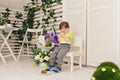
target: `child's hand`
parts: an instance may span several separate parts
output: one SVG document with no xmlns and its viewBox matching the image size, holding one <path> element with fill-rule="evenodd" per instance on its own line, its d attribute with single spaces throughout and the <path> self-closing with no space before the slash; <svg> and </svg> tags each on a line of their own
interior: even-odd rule
<svg viewBox="0 0 120 80">
<path fill-rule="evenodd" d="M 61 32 L 60 35 L 60 37 L 64 37 L 65 35 L 65 33 Z"/>
</svg>

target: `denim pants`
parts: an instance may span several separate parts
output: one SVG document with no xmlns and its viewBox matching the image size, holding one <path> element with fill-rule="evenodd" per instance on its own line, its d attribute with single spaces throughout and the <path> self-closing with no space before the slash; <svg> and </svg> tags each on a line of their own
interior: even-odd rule
<svg viewBox="0 0 120 80">
<path fill-rule="evenodd" d="M 56 46 L 53 52 L 51 53 L 50 58 L 50 65 L 55 65 L 55 61 L 57 63 L 56 66 L 60 68 L 61 68 L 61 67 L 63 63 L 63 59 L 65 55 L 69 52 L 70 48 L 70 44 L 63 43 L 59 43 L 61 44 L 58 44 L 57 48 Z"/>
</svg>

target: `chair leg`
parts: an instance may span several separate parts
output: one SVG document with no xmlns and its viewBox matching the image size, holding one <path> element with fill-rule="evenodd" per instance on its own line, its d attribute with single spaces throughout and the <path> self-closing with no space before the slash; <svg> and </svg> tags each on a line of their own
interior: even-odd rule
<svg viewBox="0 0 120 80">
<path fill-rule="evenodd" d="M 17 60 L 19 60 L 21 55 L 22 49 L 20 49 L 20 51 L 18 55 Z"/>
<path fill-rule="evenodd" d="M 73 72 L 73 56 L 71 56 L 71 62 L 70 71 Z"/>
<path fill-rule="evenodd" d="M 6 63 L 6 61 L 2 55 L 2 53 L 0 53 L 0 56 L 3 62 Z"/>
<path fill-rule="evenodd" d="M 82 66 L 82 60 L 80 55 L 79 60 L 79 67 L 81 70 Z"/>
<path fill-rule="evenodd" d="M 70 58 L 70 62 L 69 60 L 67 61 L 69 66 L 71 63 L 71 56 Z"/>
<path fill-rule="evenodd" d="M 20 49 L 20 51 L 18 55 L 17 60 L 19 60 L 22 52 L 24 45 L 23 47 L 24 43 L 22 43 L 22 45 Z"/>
<path fill-rule="evenodd" d="M 29 51 L 29 46 L 27 42 L 27 48 L 28 60 L 30 56 Z"/>
</svg>

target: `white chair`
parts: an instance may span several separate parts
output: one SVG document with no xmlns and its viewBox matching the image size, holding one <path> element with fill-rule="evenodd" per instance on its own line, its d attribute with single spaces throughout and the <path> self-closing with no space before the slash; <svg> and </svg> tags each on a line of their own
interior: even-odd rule
<svg viewBox="0 0 120 80">
<path fill-rule="evenodd" d="M 73 72 L 74 64 L 74 57 L 77 57 L 75 56 L 79 57 L 79 69 L 83 68 L 82 67 L 82 40 L 80 36 L 76 36 L 73 41 L 73 44 L 71 46 L 70 52 L 68 52 L 66 56 L 69 57 L 70 57 L 70 62 L 67 63 L 70 63 L 70 71 Z"/>
<path fill-rule="evenodd" d="M 12 27 L 4 26 L 0 26 L 0 37 L 2 38 L 3 42 L 0 46 L 0 56 L 3 62 L 6 63 L 5 57 L 6 58 L 7 57 L 11 57 L 12 56 L 15 61 L 16 59 L 16 58 L 8 42 L 8 40 L 11 34 L 12 34 L 13 28 Z M 5 47 L 6 44 L 6 46 L 10 52 L 10 54 L 6 53 L 8 54 L 4 55 L 3 56 L 2 51 L 3 47 Z M 7 35 L 8 36 L 4 36 L 3 32 L 1 32 L 7 28 L 9 31 Z M 4 27 L 5 27 L 5 28 L 4 29 Z"/>
<path fill-rule="evenodd" d="M 18 55 L 17 61 L 18 59 L 19 61 L 20 56 L 28 56 L 29 59 L 30 55 L 29 48 L 29 43 L 32 43 L 36 44 L 37 47 L 37 40 L 39 35 L 38 34 L 39 32 L 41 36 L 42 34 L 42 29 L 37 28 L 39 29 L 31 29 L 27 28 L 23 41 L 17 41 L 22 43 L 19 54 Z M 35 33 L 35 39 L 30 41 L 28 41 L 28 36 L 26 35 L 30 32 L 31 33 Z M 21 54 L 23 50 L 24 46 L 24 44 L 26 44 L 27 52 L 28 55 L 23 55 L 25 54 L 21 55 Z"/>
</svg>

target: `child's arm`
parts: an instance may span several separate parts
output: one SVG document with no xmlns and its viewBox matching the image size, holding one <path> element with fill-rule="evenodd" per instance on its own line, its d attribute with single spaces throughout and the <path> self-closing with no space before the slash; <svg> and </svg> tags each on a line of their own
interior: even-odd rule
<svg viewBox="0 0 120 80">
<path fill-rule="evenodd" d="M 59 40 L 59 42 L 62 37 L 66 42 L 70 42 L 71 39 L 67 36 L 66 35 L 66 34 L 62 32 L 61 34 L 60 32 Z"/>
<path fill-rule="evenodd" d="M 60 42 L 64 35 L 65 34 L 61 32 L 59 35 L 58 40 Z"/>
<path fill-rule="evenodd" d="M 71 40 L 69 37 L 65 36 L 64 37 L 64 38 L 66 42 L 70 42 Z"/>
<path fill-rule="evenodd" d="M 69 31 L 65 36 L 66 37 L 64 37 L 66 42 L 72 42 L 73 36 L 72 32 Z"/>
</svg>

